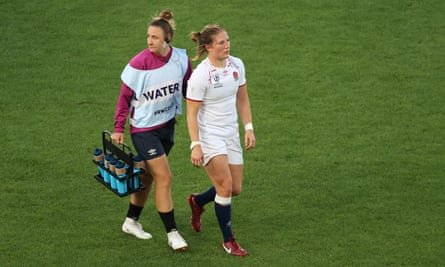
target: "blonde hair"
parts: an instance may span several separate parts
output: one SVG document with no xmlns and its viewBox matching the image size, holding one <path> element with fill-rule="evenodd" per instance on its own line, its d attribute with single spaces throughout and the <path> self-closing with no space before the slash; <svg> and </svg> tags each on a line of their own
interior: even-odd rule
<svg viewBox="0 0 445 267">
<path fill-rule="evenodd" d="M 151 22 L 150 22 L 148 26 L 154 26 L 159 27 L 163 30 L 165 37 L 165 42 L 170 43 L 173 38 L 173 36 L 175 28 L 175 22 L 173 18 L 173 13 L 171 10 L 165 9 L 167 10 L 162 10 L 157 16 L 153 17 Z"/>
<path fill-rule="evenodd" d="M 208 45 L 212 43 L 214 39 L 214 36 L 226 30 L 221 26 L 216 24 L 209 24 L 211 25 L 207 25 L 199 32 L 193 32 L 190 34 L 191 38 L 191 40 L 197 44 L 197 53 L 193 60 L 197 60 L 205 54 L 207 53 L 206 45 Z"/>
</svg>

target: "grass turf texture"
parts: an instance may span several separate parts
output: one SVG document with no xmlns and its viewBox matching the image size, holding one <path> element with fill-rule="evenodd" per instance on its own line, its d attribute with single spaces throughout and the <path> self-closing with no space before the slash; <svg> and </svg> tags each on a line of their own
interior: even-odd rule
<svg viewBox="0 0 445 267">
<path fill-rule="evenodd" d="M 205 264 L 211 266 L 380 266 L 384 265 L 437 266 L 445 264 L 445 180 L 445 100 L 444 84 L 445 3 L 441 1 L 208 1 L 204 5 L 191 1 L 166 1 L 159 3 L 144 1 L 45 1 L 33 2 L 17 0 L 1 2 L 1 68 L 0 117 L 2 128 L 0 171 L 1 178 L 0 261 L 2 266 L 46 266 L 50 265 L 105 266 L 199 266 Z M 241 57 L 246 64 L 258 146 L 253 153 L 245 153 L 246 169 L 243 195 L 234 200 L 233 221 L 237 237 L 252 255 L 242 259 L 227 256 L 220 247 L 221 238 L 211 205 L 204 216 L 204 228 L 201 234 L 193 233 L 188 224 L 189 210 L 185 200 L 189 193 L 204 190 L 209 183 L 202 169 L 194 169 L 189 163 L 189 142 L 184 118 L 179 119 L 175 146 L 170 157 L 174 180 L 173 192 L 177 222 L 190 247 L 187 253 L 175 254 L 168 249 L 163 228 L 154 207 L 152 194 L 141 218 L 143 224 L 155 237 L 149 241 L 141 241 L 121 233 L 120 228 L 127 208 L 128 198 L 120 199 L 109 192 L 92 178 L 96 170 L 91 161 L 91 149 L 100 144 L 100 131 L 112 128 L 112 119 L 120 82 L 120 72 L 131 57 L 145 47 L 146 24 L 151 16 L 164 7 L 173 9 L 178 24 L 174 45 L 188 49 L 191 56 L 195 49 L 187 34 L 209 23 L 220 23 L 228 29 L 232 43 L 232 54 Z"/>
</svg>

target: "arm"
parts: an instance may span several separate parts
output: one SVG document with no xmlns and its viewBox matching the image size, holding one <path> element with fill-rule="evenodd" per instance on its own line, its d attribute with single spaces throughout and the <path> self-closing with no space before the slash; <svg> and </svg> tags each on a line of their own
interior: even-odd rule
<svg viewBox="0 0 445 267">
<path fill-rule="evenodd" d="M 255 138 L 252 123 L 252 117 L 249 98 L 247 88 L 247 84 L 243 84 L 245 85 L 240 86 L 237 94 L 237 108 L 242 122 L 245 128 L 245 144 L 247 151 L 255 147 Z"/>
<path fill-rule="evenodd" d="M 191 157 L 191 161 L 194 166 L 198 167 L 202 165 L 203 161 L 203 155 L 199 141 L 199 129 L 198 122 L 197 118 L 199 109 L 200 109 L 201 103 L 200 101 L 186 100 L 187 108 L 187 123 L 189 135 L 192 142 L 191 150 L 192 148 Z"/>
<path fill-rule="evenodd" d="M 122 83 L 120 92 L 116 106 L 116 109 L 114 117 L 114 129 L 111 138 L 113 141 L 120 144 L 124 142 L 124 132 L 126 120 L 129 112 L 129 108 L 131 99 L 133 95 L 133 91 L 126 85 Z"/>
<path fill-rule="evenodd" d="M 192 73 L 192 65 L 190 60 L 189 59 L 187 70 L 183 79 L 182 93 L 184 98 L 186 98 L 187 94 L 187 88 L 188 80 L 189 80 Z"/>
</svg>

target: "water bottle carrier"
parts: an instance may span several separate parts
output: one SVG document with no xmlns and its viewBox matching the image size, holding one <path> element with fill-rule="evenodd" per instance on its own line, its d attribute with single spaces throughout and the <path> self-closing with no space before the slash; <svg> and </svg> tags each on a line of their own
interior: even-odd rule
<svg viewBox="0 0 445 267">
<path fill-rule="evenodd" d="M 112 142 L 111 135 L 110 131 L 104 131 L 102 134 L 102 142 L 104 155 L 110 154 L 114 156 L 113 157 L 127 165 L 126 172 L 125 176 L 119 176 L 114 173 L 105 167 L 103 163 L 97 162 L 93 159 L 93 163 L 98 166 L 100 170 L 97 174 L 93 176 L 96 180 L 108 189 L 120 197 L 123 197 L 128 195 L 145 189 L 145 186 L 141 182 L 139 178 L 140 174 L 144 173 L 144 170 L 142 169 L 135 173 L 134 170 L 133 154 L 129 146 L 125 144 L 116 144 Z M 116 188 L 112 188 L 111 183 L 106 183 L 104 175 L 108 175 L 108 177 L 121 185 L 124 184 L 125 188 L 120 187 L 119 190 Z"/>
</svg>

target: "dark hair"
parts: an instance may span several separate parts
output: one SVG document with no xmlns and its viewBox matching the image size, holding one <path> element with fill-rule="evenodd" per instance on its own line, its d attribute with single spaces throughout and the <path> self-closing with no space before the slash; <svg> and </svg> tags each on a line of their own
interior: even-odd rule
<svg viewBox="0 0 445 267">
<path fill-rule="evenodd" d="M 153 17 L 151 22 L 150 22 L 148 26 L 153 26 L 160 27 L 163 31 L 165 36 L 165 40 L 168 44 L 173 39 L 173 35 L 175 28 L 175 22 L 173 18 L 173 13 L 169 10 L 162 10 L 159 14 L 158 16 Z"/>
<path fill-rule="evenodd" d="M 197 44 L 197 54 L 193 59 L 193 60 L 197 60 L 203 55 L 207 52 L 206 45 L 208 45 L 212 43 L 214 39 L 214 36 L 221 32 L 225 31 L 225 30 L 222 26 L 215 24 L 210 24 L 212 25 L 207 25 L 199 32 L 193 32 L 190 34 L 191 38 L 191 40 Z"/>
</svg>

